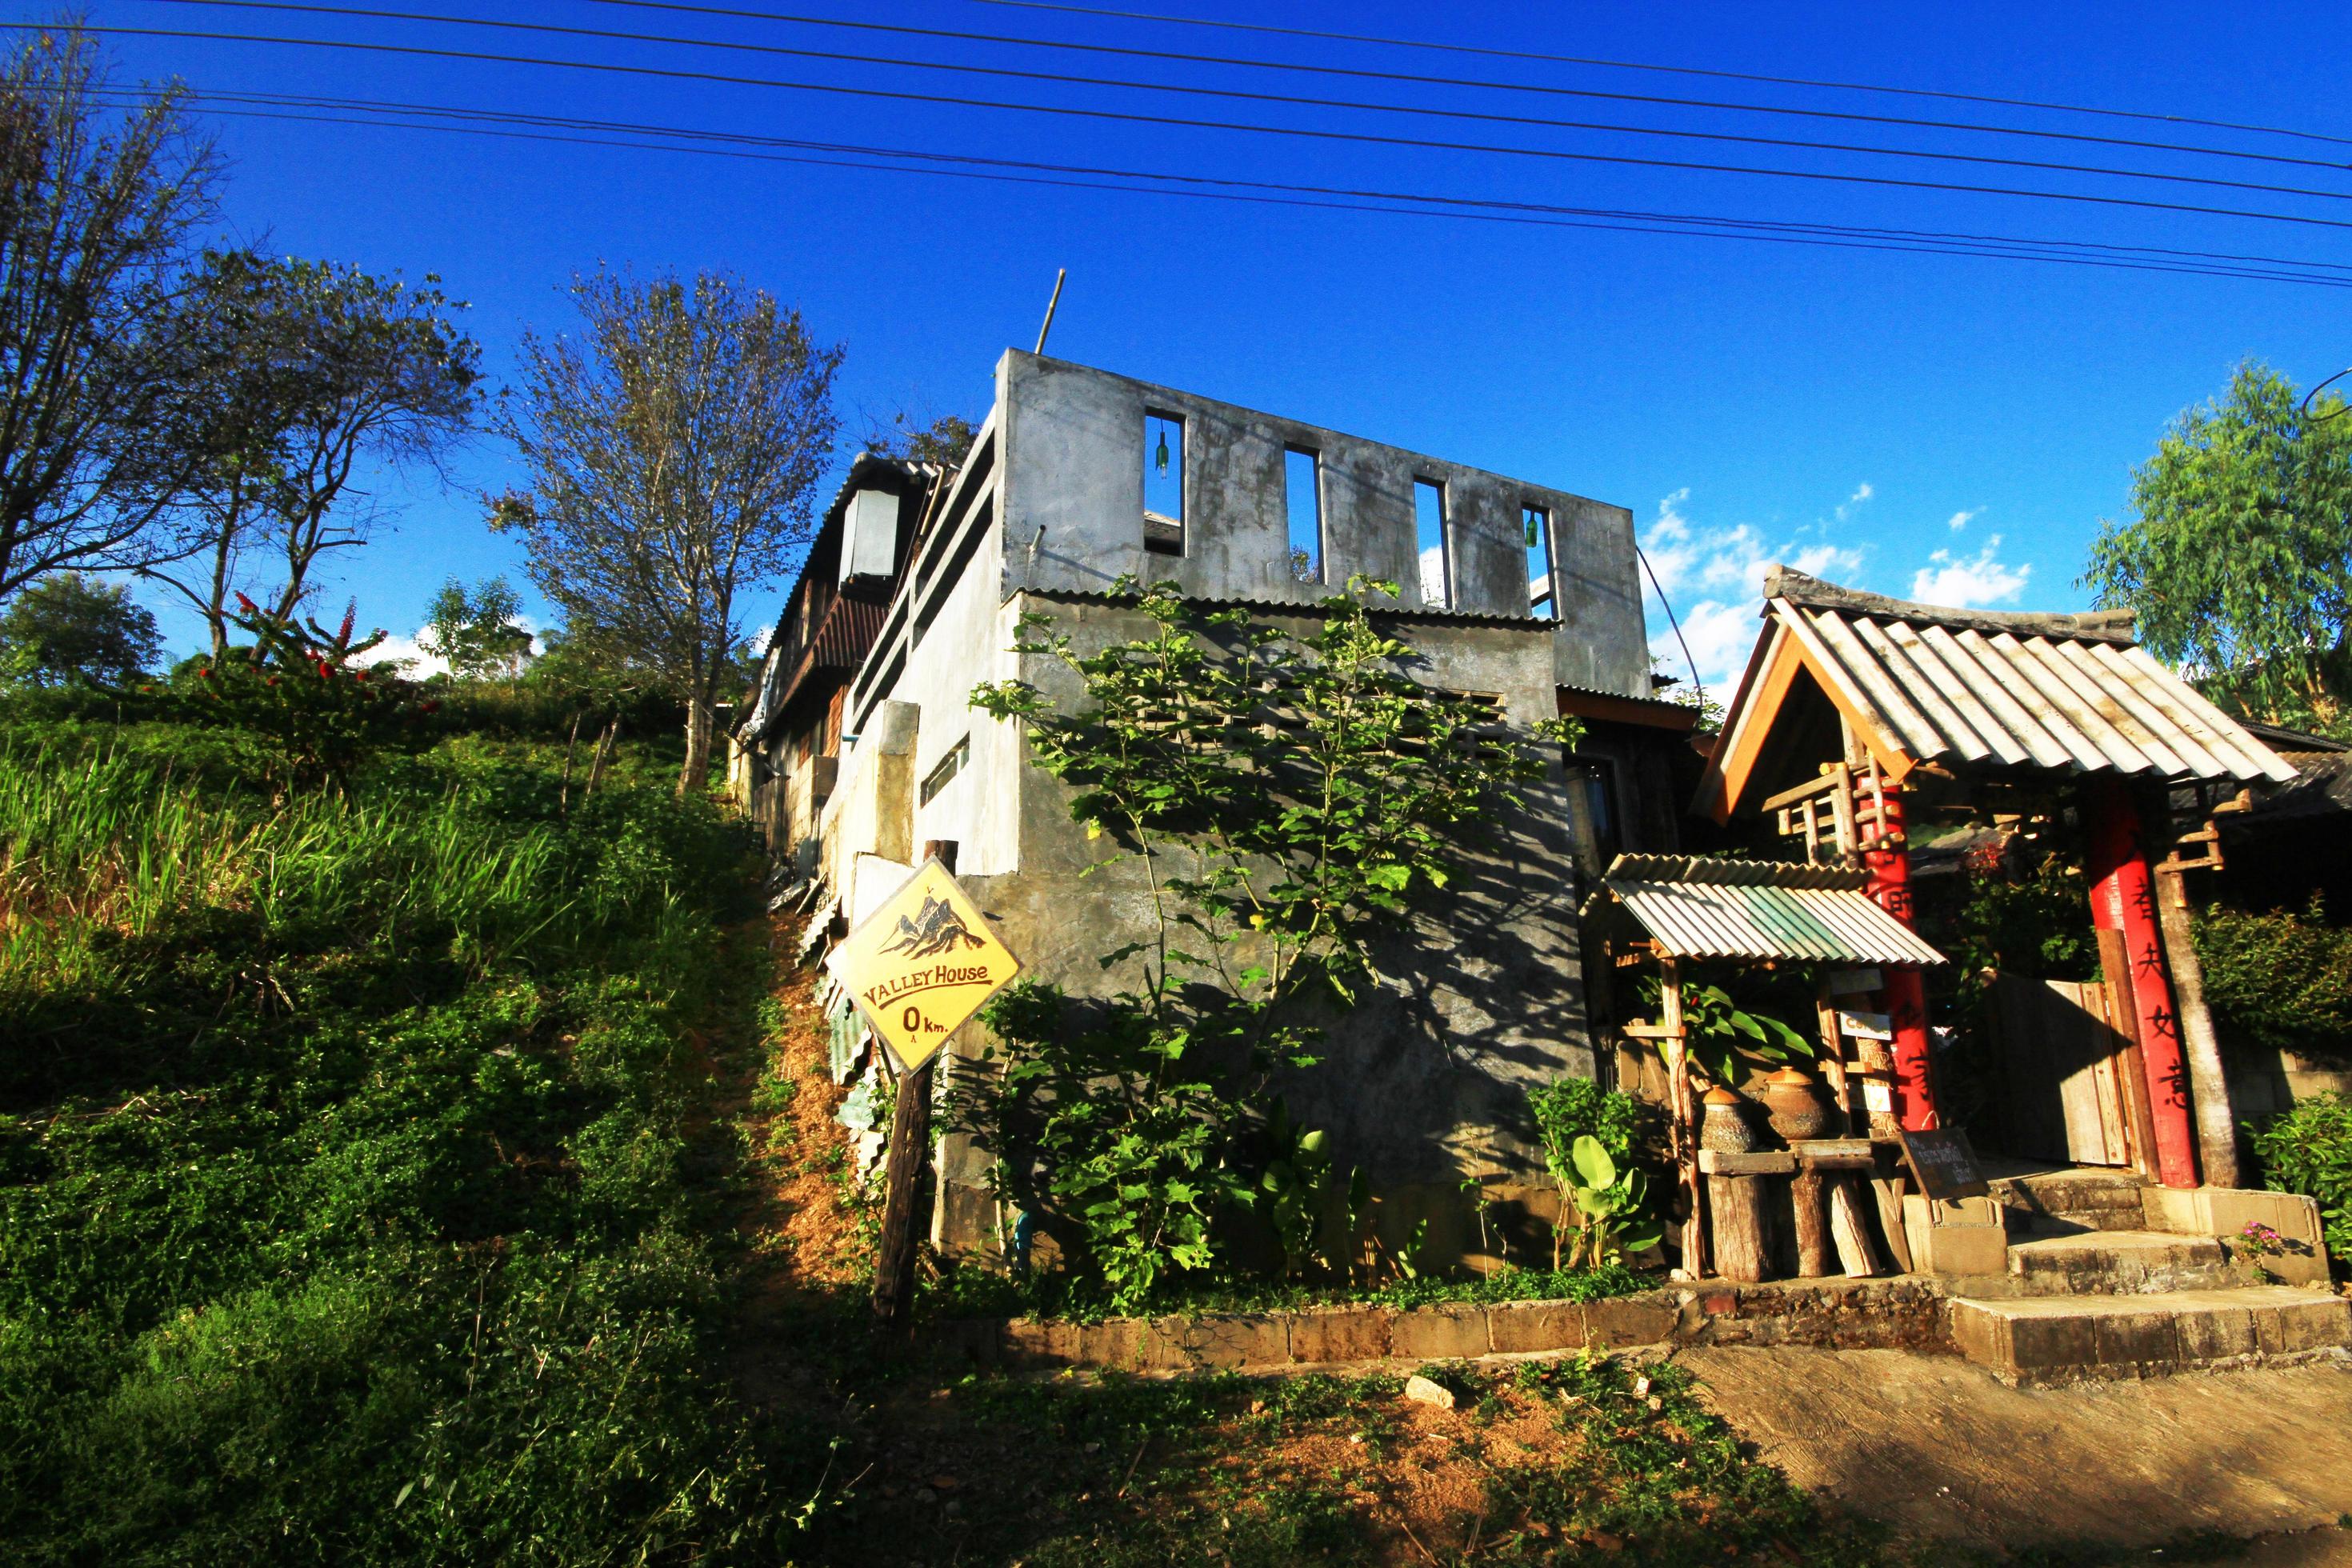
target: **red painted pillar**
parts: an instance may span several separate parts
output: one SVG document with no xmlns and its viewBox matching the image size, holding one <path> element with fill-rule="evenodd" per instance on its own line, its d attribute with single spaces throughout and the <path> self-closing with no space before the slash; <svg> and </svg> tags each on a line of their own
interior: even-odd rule
<svg viewBox="0 0 2352 1568">
<path fill-rule="evenodd" d="M 2188 1076 L 2179 1016 L 2164 961 L 2153 880 L 2139 838 L 2139 820 L 2126 785 L 2114 776 L 2103 775 L 2086 781 L 2081 797 L 2094 921 L 2100 929 L 2121 931 L 2129 965 L 2131 996 L 2148 1089 L 2159 1177 L 2168 1187 L 2195 1187 L 2198 1181 Z"/>
<path fill-rule="evenodd" d="M 1906 1131 L 1927 1131 L 1941 1125 L 1935 1100 L 1931 1038 L 1927 1030 L 1923 980 L 1917 969 L 1887 969 L 1883 994 L 1891 1028 L 1895 1079 L 1894 1086 L 1896 1119 Z M 1916 929 L 1902 801 L 1896 786 L 1884 785 L 1884 814 L 1880 820 L 1862 828 L 1862 855 L 1868 895 L 1905 925 Z"/>
</svg>

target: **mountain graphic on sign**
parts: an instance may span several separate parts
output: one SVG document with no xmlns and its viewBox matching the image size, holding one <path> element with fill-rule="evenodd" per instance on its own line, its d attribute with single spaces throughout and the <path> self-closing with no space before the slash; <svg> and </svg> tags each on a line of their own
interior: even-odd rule
<svg viewBox="0 0 2352 1568">
<path fill-rule="evenodd" d="M 966 927 L 954 909 L 945 901 L 927 894 L 919 914 L 911 919 L 902 914 L 898 921 L 896 940 L 881 947 L 880 953 L 905 952 L 915 959 L 926 958 L 953 950 L 959 943 L 971 948 L 982 947 L 984 942 Z"/>
</svg>

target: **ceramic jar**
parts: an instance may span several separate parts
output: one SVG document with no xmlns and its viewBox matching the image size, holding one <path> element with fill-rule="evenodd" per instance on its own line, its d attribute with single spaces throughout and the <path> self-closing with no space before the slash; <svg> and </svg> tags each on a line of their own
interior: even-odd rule
<svg viewBox="0 0 2352 1568">
<path fill-rule="evenodd" d="M 1786 1067 L 1767 1077 L 1761 1093 L 1771 1128 L 1783 1139 L 1791 1142 L 1825 1137 L 1831 1124 L 1830 1108 L 1820 1099 L 1811 1076 L 1795 1067 Z"/>
<path fill-rule="evenodd" d="M 1708 1090 L 1703 1098 L 1704 1113 L 1698 1138 L 1699 1147 L 1723 1153 L 1744 1153 L 1755 1151 L 1758 1137 L 1745 1116 L 1746 1100 L 1735 1091 L 1719 1086 Z"/>
</svg>

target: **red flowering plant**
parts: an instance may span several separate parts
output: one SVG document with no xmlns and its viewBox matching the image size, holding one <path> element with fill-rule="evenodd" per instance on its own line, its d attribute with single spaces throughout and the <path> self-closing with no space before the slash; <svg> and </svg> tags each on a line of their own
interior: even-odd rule
<svg viewBox="0 0 2352 1568">
<path fill-rule="evenodd" d="M 440 707 L 389 662 L 365 660 L 387 636 L 382 628 L 354 639 L 355 610 L 348 606 L 340 625 L 331 630 L 313 618 L 264 609 L 240 593 L 231 621 L 252 639 L 249 646 L 232 648 L 223 658 L 202 658 L 182 675 L 182 692 L 191 718 L 246 730 L 267 742 L 288 784 L 342 784 L 354 767 L 381 750 L 420 746 L 431 738 L 430 718 Z"/>
</svg>

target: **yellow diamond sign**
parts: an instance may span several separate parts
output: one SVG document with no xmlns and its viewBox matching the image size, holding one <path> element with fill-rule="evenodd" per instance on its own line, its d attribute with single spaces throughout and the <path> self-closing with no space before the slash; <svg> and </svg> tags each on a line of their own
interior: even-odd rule
<svg viewBox="0 0 2352 1568">
<path fill-rule="evenodd" d="M 827 965 L 904 1072 L 920 1068 L 944 1046 L 950 1035 L 1018 974 L 1021 966 L 945 868 L 934 858 L 917 871 L 903 887 L 846 937 L 828 957 Z"/>
</svg>

